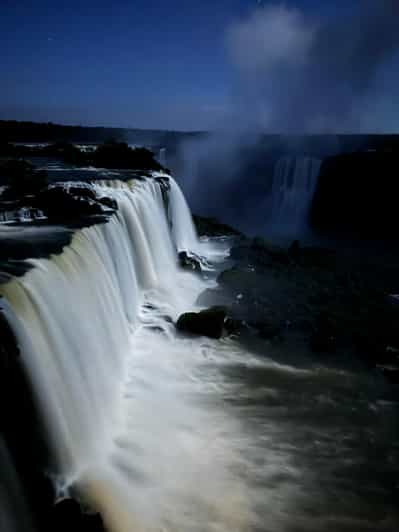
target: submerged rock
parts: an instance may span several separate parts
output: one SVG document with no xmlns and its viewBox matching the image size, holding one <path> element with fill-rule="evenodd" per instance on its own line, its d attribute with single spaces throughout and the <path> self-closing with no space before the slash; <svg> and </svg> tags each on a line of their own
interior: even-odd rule
<svg viewBox="0 0 399 532">
<path fill-rule="evenodd" d="M 212 307 L 197 313 L 193 312 L 185 313 L 180 316 L 176 324 L 176 328 L 180 331 L 203 336 L 207 336 L 211 338 L 220 339 L 223 333 L 226 316 L 226 310 L 222 307 Z"/>
</svg>

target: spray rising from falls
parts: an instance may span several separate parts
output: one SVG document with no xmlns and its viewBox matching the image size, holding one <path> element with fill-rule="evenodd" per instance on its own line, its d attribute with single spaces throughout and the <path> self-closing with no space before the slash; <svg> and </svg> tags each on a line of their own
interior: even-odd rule
<svg viewBox="0 0 399 532">
<path fill-rule="evenodd" d="M 278 160 L 275 166 L 272 187 L 272 195 L 271 218 L 273 226 L 279 231 L 283 233 L 292 234 L 298 233 L 306 228 L 308 213 L 313 199 L 316 188 L 322 160 L 310 157 L 299 157 L 285 156 Z"/>
<path fill-rule="evenodd" d="M 227 465 L 229 460 L 228 431 L 232 429 L 230 420 L 221 412 L 212 414 L 190 398 L 198 369 L 192 346 L 175 338 L 172 320 L 195 303 L 196 297 L 205 286 L 202 280 L 178 269 L 176 250 L 199 248 L 190 213 L 178 186 L 170 178 L 168 196 L 169 217 L 166 211 L 164 185 L 156 179 L 127 183 L 105 182 L 94 185 L 99 193 L 110 195 L 118 201 L 118 211 L 108 222 L 78 231 L 60 256 L 31 261 L 33 268 L 21 278 L 16 278 L 1 287 L 6 316 L 17 337 L 25 367 L 32 382 L 58 462 L 58 487 L 61 494 L 71 486 L 77 487 L 80 495 L 101 512 L 109 529 L 117 532 L 166 529 L 203 530 L 204 516 L 199 525 L 192 512 L 207 515 L 213 524 L 205 528 L 219 530 L 242 529 L 238 521 L 233 522 L 234 508 L 239 509 L 240 520 L 246 515 L 241 497 L 231 481 Z"/>
</svg>

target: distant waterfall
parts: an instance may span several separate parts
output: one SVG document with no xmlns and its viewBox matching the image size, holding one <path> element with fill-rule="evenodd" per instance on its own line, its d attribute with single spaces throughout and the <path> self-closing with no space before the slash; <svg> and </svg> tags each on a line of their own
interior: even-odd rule
<svg viewBox="0 0 399 532">
<path fill-rule="evenodd" d="M 286 156 L 279 159 L 275 165 L 272 186 L 272 196 L 271 217 L 274 228 L 278 231 L 289 234 L 294 234 L 301 230 L 306 226 L 308 214 L 317 184 L 317 182 L 322 160 L 311 157 L 304 157 Z"/>
<path fill-rule="evenodd" d="M 158 159 L 159 163 L 163 166 L 166 167 L 167 163 L 167 151 L 165 147 L 161 147 L 159 150 Z"/>
</svg>

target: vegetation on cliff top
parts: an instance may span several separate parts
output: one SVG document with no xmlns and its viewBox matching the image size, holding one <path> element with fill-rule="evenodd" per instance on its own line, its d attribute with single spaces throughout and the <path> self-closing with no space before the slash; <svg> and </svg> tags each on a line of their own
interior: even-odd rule
<svg viewBox="0 0 399 532">
<path fill-rule="evenodd" d="M 34 146 L 18 145 L 7 143 L 0 143 L 0 157 L 7 158 L 16 158 L 21 159 L 37 157 L 45 157 L 58 159 L 65 163 L 75 166 L 93 166 L 98 168 L 117 169 L 146 170 L 166 170 L 155 160 L 153 152 L 143 147 L 130 148 L 127 143 L 111 140 L 97 146 L 93 146 L 93 150 L 83 151 L 71 143 L 65 142 L 58 142 L 54 144 Z"/>
</svg>

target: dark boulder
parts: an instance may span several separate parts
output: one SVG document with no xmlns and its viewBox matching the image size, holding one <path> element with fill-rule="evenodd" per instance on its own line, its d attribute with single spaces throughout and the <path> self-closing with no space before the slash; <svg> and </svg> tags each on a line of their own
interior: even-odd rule
<svg viewBox="0 0 399 532">
<path fill-rule="evenodd" d="M 103 205 L 109 209 L 114 210 L 114 211 L 118 209 L 118 206 L 117 201 L 112 198 L 105 196 L 101 196 L 103 197 L 97 197 L 96 199 L 99 203 Z"/>
<path fill-rule="evenodd" d="M 221 222 L 215 218 L 211 217 L 205 217 L 197 215 L 193 215 L 193 220 L 197 230 L 199 236 L 209 236 L 213 237 L 226 236 L 242 236 L 242 233 L 234 228 L 228 225 Z"/>
<path fill-rule="evenodd" d="M 226 317 L 224 324 L 224 328 L 226 331 L 228 335 L 232 335 L 236 336 L 239 335 L 245 326 L 245 324 L 242 320 L 230 317 Z"/>
<path fill-rule="evenodd" d="M 19 200 L 24 196 L 30 194 L 35 194 L 43 188 L 47 186 L 47 175 L 46 171 L 37 169 L 28 161 L 17 159 L 19 160 L 9 160 L 5 161 L 0 164 L 0 182 L 8 185 L 8 189 L 2 194 L 2 200 Z"/>
<path fill-rule="evenodd" d="M 62 500 L 55 505 L 54 504 L 52 515 L 50 521 L 50 529 L 55 531 L 62 532 L 80 531 L 85 532 L 105 532 L 105 530 L 101 516 L 97 513 L 84 513 L 79 503 L 75 500 L 71 498 L 67 498 Z"/>
<path fill-rule="evenodd" d="M 74 219 L 80 216 L 86 216 L 106 214 L 117 208 L 116 202 L 111 198 L 98 197 L 90 186 L 85 187 L 81 186 L 80 187 L 74 186 L 69 188 L 62 186 L 52 186 L 38 193 L 33 201 L 35 206 L 44 212 L 46 216 L 53 219 L 62 220 Z"/>
<path fill-rule="evenodd" d="M 182 251 L 178 253 L 179 263 L 182 268 L 198 272 L 202 272 L 201 265 L 201 264 L 199 260 L 193 256 L 188 254 L 186 251 Z"/>
<path fill-rule="evenodd" d="M 88 184 L 82 183 L 83 184 L 78 184 L 70 186 L 67 187 L 68 193 L 71 195 L 76 196 L 87 199 L 96 200 L 97 198 L 97 194 L 94 188 Z"/>
<path fill-rule="evenodd" d="M 185 313 L 180 316 L 176 324 L 176 327 L 179 331 L 208 337 L 218 339 L 222 337 L 226 316 L 226 310 L 222 307 L 212 307 L 197 313 L 193 312 Z"/>
<path fill-rule="evenodd" d="M 256 266 L 263 267 L 267 267 L 275 263 L 278 264 L 288 264 L 292 261 L 287 250 L 279 246 L 270 243 L 264 239 L 256 236 L 254 239 L 241 238 L 230 250 L 230 257 L 235 260 L 241 261 Z"/>
</svg>

